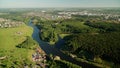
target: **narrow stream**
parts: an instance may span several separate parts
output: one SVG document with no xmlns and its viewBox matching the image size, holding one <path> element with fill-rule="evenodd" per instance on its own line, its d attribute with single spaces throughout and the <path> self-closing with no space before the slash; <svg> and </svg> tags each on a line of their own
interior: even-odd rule
<svg viewBox="0 0 120 68">
<path fill-rule="evenodd" d="M 32 24 L 31 20 L 30 19 L 29 26 L 31 26 L 33 28 L 33 32 L 32 36 L 34 40 L 36 40 L 39 44 L 40 46 L 44 51 L 47 55 L 51 55 L 50 54 L 58 56 L 63 60 L 65 60 L 78 65 L 81 66 L 83 67 L 81 68 L 99 68 L 91 64 L 89 64 L 85 62 L 76 61 L 76 60 L 71 57 L 66 55 L 63 53 L 58 49 L 49 45 L 49 44 L 43 41 L 39 38 L 39 30 L 36 26 Z"/>
</svg>

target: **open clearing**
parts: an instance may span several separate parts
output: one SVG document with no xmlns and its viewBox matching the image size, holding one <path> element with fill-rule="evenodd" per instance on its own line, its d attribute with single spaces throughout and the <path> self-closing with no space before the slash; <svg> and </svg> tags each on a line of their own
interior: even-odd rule
<svg viewBox="0 0 120 68">
<path fill-rule="evenodd" d="M 17 45 L 24 41 L 26 36 L 31 36 L 32 35 L 32 31 L 33 31 L 31 27 L 29 27 L 24 24 L 23 25 L 18 27 L 12 28 L 0 28 L 0 49 L 5 49 L 9 50 L 10 48 L 10 50 L 15 48 L 16 46 Z"/>
<path fill-rule="evenodd" d="M 0 28 L 0 57 L 4 57 L 5 56 L 10 58 L 6 59 L 8 63 L 9 59 L 11 61 L 16 61 L 14 60 L 22 62 L 23 60 L 27 59 L 31 60 L 31 56 L 33 52 L 33 50 L 31 50 L 23 48 L 18 48 L 15 46 L 21 43 L 26 40 L 26 36 L 31 36 L 33 32 L 33 29 L 30 27 L 24 24 L 18 27 L 12 28 Z"/>
</svg>

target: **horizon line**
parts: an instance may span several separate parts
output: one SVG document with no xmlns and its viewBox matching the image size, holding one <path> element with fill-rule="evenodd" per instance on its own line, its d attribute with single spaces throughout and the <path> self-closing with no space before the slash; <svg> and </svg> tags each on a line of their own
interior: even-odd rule
<svg viewBox="0 0 120 68">
<path fill-rule="evenodd" d="M 10 9 L 15 8 L 120 8 L 120 7 L 116 6 L 112 6 L 114 7 L 0 7 L 0 9 L 5 8 L 10 8 L 8 9 L 12 8 Z"/>
</svg>

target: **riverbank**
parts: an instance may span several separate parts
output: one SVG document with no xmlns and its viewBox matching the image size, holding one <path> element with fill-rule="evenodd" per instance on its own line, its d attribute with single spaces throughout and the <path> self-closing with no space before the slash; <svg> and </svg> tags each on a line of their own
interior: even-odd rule
<svg viewBox="0 0 120 68">
<path fill-rule="evenodd" d="M 33 34 L 32 35 L 33 39 L 37 41 L 42 49 L 43 49 L 46 54 L 49 55 L 51 54 L 55 56 L 59 56 L 62 60 L 65 60 L 70 62 L 74 64 L 76 64 L 80 66 L 82 66 L 82 68 L 100 68 L 96 66 L 94 66 L 94 65 L 83 62 L 77 61 L 71 57 L 66 55 L 60 51 L 61 50 L 54 48 L 56 47 L 51 46 L 46 42 L 42 41 L 39 37 L 39 32 L 40 30 L 36 27 L 38 26 L 33 25 L 31 21 L 30 22 L 29 27 L 30 25 L 33 29 Z"/>
</svg>

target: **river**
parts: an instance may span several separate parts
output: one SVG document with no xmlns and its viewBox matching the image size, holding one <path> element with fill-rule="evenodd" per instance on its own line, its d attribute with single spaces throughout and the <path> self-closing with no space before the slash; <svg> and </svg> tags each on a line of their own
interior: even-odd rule
<svg viewBox="0 0 120 68">
<path fill-rule="evenodd" d="M 51 55 L 50 54 L 58 56 L 63 60 L 65 60 L 72 63 L 76 64 L 82 67 L 83 68 L 98 68 L 98 67 L 91 64 L 89 64 L 85 62 L 76 61 L 76 60 L 69 56 L 68 56 L 62 52 L 58 49 L 52 46 L 51 46 L 46 42 L 42 41 L 39 37 L 39 32 L 40 30 L 36 27 L 38 26 L 33 25 L 30 19 L 29 26 L 30 26 L 34 29 L 33 30 L 32 38 L 39 43 L 39 45 L 44 51 L 47 55 Z"/>
</svg>

